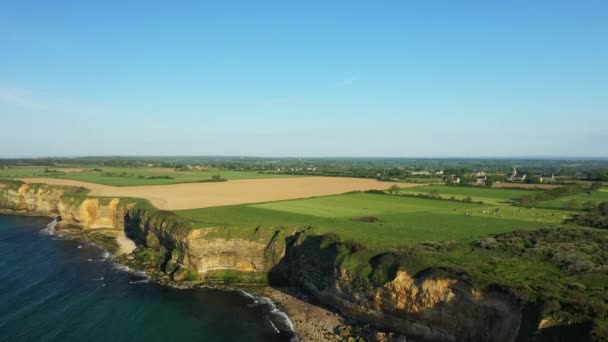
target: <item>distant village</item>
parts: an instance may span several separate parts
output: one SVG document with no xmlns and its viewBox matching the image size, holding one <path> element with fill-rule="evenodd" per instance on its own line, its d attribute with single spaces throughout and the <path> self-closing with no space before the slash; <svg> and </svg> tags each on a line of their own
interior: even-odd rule
<svg viewBox="0 0 608 342">
<path fill-rule="evenodd" d="M 525 169 L 518 169 L 516 165 L 508 172 L 500 172 L 500 168 L 492 170 L 475 170 L 475 168 L 451 168 L 443 169 L 421 168 L 417 169 L 405 166 L 401 166 L 383 169 L 378 167 L 365 168 L 359 165 L 355 166 L 340 163 L 316 165 L 310 162 L 306 163 L 300 161 L 285 165 L 272 165 L 281 163 L 275 161 L 267 163 L 235 163 L 221 166 L 226 169 L 240 171 L 255 171 L 261 173 L 275 173 L 301 175 L 338 176 L 351 177 L 374 178 L 384 181 L 418 182 L 422 183 L 435 182 L 444 182 L 449 185 L 464 185 L 491 186 L 495 184 L 504 183 L 549 184 L 558 182 L 558 178 L 554 172 L 544 173 L 535 168 L 532 173 Z M 220 165 L 211 163 L 206 165 L 188 164 L 179 164 L 172 164 L 176 171 L 195 171 L 203 172 L 212 170 Z M 147 163 L 146 167 L 162 167 L 167 165 Z M 561 182 L 567 181 L 573 177 L 563 176 Z"/>
<path fill-rule="evenodd" d="M 526 172 L 518 171 L 515 166 L 512 171 L 506 174 L 495 173 L 489 174 L 484 171 L 480 171 L 469 173 L 458 174 L 445 172 L 443 169 L 437 170 L 424 170 L 410 171 L 409 175 L 413 177 L 440 177 L 445 182 L 449 184 L 474 183 L 472 184 L 483 186 L 494 183 L 529 183 L 534 184 L 551 183 L 555 183 L 557 179 L 554 173 L 548 174 L 536 174 L 529 176 Z"/>
<path fill-rule="evenodd" d="M 254 170 L 263 173 L 309 174 L 322 175 L 365 177 L 374 178 L 384 181 L 429 182 L 444 182 L 448 184 L 462 184 L 482 186 L 489 186 L 500 183 L 517 183 L 540 184 L 554 183 L 558 181 L 554 173 L 539 173 L 529 174 L 525 171 L 519 170 L 515 166 L 511 171 L 506 173 L 481 171 L 442 169 L 425 169 L 413 170 L 406 167 L 401 167 L 388 169 L 371 174 L 363 174 L 359 171 L 355 171 L 351 169 L 334 168 L 325 166 L 320 167 L 313 165 L 299 166 L 259 167 Z M 211 165 L 204 166 L 194 165 L 183 165 L 175 170 L 184 171 L 208 171 L 214 167 Z M 235 170 L 245 170 L 245 168 L 240 167 Z"/>
</svg>

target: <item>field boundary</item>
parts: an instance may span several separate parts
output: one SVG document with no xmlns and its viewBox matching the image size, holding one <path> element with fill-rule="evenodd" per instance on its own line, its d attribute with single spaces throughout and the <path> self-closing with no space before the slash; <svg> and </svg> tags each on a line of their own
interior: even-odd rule
<svg viewBox="0 0 608 342">
<path fill-rule="evenodd" d="M 422 185 L 415 183 L 400 183 L 382 182 L 372 179 L 337 177 L 297 177 L 295 178 L 276 178 L 235 180 L 224 182 L 186 183 L 163 185 L 130 186 L 120 187 L 56 178 L 18 178 L 27 183 L 43 183 L 51 185 L 76 186 L 86 188 L 90 190 L 89 196 L 114 197 L 130 197 L 146 199 L 159 209 L 166 210 L 180 210 L 232 205 L 247 204 L 342 194 L 347 192 L 373 190 L 384 190 L 396 184 L 402 187 L 408 186 L 413 187 Z"/>
</svg>

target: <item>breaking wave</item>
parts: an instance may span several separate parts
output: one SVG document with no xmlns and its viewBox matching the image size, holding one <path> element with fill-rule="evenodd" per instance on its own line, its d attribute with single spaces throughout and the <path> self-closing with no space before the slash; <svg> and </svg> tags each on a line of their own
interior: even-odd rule
<svg viewBox="0 0 608 342">
<path fill-rule="evenodd" d="M 53 221 L 48 224 L 47 224 L 45 228 L 41 230 L 41 234 L 48 235 L 54 235 L 55 233 L 55 228 L 59 221 L 58 217 L 56 217 Z"/>
<path fill-rule="evenodd" d="M 264 313 L 264 317 L 269 324 L 276 332 L 278 334 L 290 336 L 292 341 L 297 341 L 294 327 L 292 322 L 286 313 L 279 310 L 271 299 L 267 297 L 254 295 L 239 289 L 238 292 L 251 300 L 250 307 L 259 307 Z"/>
</svg>

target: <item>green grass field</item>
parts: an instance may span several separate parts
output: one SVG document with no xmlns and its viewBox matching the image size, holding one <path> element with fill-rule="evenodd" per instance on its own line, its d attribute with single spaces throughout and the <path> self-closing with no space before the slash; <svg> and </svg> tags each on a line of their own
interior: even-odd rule
<svg viewBox="0 0 608 342">
<path fill-rule="evenodd" d="M 332 196 L 258 204 L 220 207 L 188 210 L 175 212 L 180 216 L 195 221 L 195 228 L 211 228 L 205 234 L 252 239 L 265 238 L 278 228 L 300 228 L 310 226 L 318 233 L 337 233 L 342 239 L 359 241 L 373 248 L 385 248 L 396 247 L 418 242 L 450 240 L 461 242 L 470 242 L 486 235 L 522 229 L 532 229 L 560 224 L 565 213 L 561 211 L 532 209 L 504 206 L 481 205 L 479 204 L 362 193 L 354 193 Z M 374 223 L 361 222 L 352 220 L 364 216 L 375 216 L 381 221 Z"/>
<path fill-rule="evenodd" d="M 27 177 L 43 176 L 47 176 L 50 174 L 44 172 L 46 168 L 42 167 L 11 167 L 4 169 L 0 168 L 0 179 L 5 179 Z"/>
<path fill-rule="evenodd" d="M 534 190 L 514 189 L 505 189 L 477 187 L 457 186 L 448 186 L 434 185 L 432 186 L 428 186 L 408 188 L 401 189 L 400 192 L 404 194 L 428 194 L 435 190 L 443 198 L 455 197 L 457 199 L 463 199 L 470 196 L 474 202 L 481 201 L 487 204 L 501 204 L 510 203 L 524 195 L 529 194 Z"/>
<path fill-rule="evenodd" d="M 585 203 L 590 202 L 596 205 L 604 201 L 608 201 L 608 192 L 604 191 L 595 191 L 590 193 L 583 193 L 570 196 L 563 197 L 552 200 L 541 202 L 537 205 L 540 208 L 563 209 L 576 209 L 580 210 L 585 208 Z"/>
<path fill-rule="evenodd" d="M 379 195 L 375 194 L 356 193 L 342 195 L 283 201 L 251 205 L 252 207 L 324 217 L 352 217 L 372 215 L 381 215 L 402 213 L 423 212 L 455 210 L 467 210 L 475 207 L 470 204 L 458 202 L 446 201 L 424 200 L 413 198 Z"/>
<path fill-rule="evenodd" d="M 76 180 L 114 186 L 160 185 L 170 184 L 202 182 L 211 180 L 214 175 L 218 175 L 223 178 L 229 180 L 271 178 L 304 177 L 280 174 L 263 174 L 255 172 L 220 170 L 185 171 L 175 172 L 162 169 L 140 168 L 96 167 L 103 171 L 92 171 L 92 170 L 81 172 L 61 172 L 62 168 L 52 168 L 60 172 L 45 172 L 45 167 L 12 167 L 7 169 L 0 169 L 0 179 L 20 178 L 29 177 L 49 177 Z"/>
</svg>

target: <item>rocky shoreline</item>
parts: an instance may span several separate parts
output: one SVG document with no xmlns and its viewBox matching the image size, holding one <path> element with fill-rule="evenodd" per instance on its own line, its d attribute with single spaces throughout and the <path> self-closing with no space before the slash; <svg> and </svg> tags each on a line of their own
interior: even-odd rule
<svg viewBox="0 0 608 342">
<path fill-rule="evenodd" d="M 336 311 L 311 301 L 311 297 L 295 288 L 280 288 L 266 287 L 261 290 L 263 295 L 272 299 L 292 320 L 295 330 L 302 341 L 336 341 L 359 342 L 369 341 L 370 342 L 401 342 L 414 341 L 404 336 L 390 332 L 376 329 L 368 324 L 364 324 L 345 318 Z"/>
</svg>

